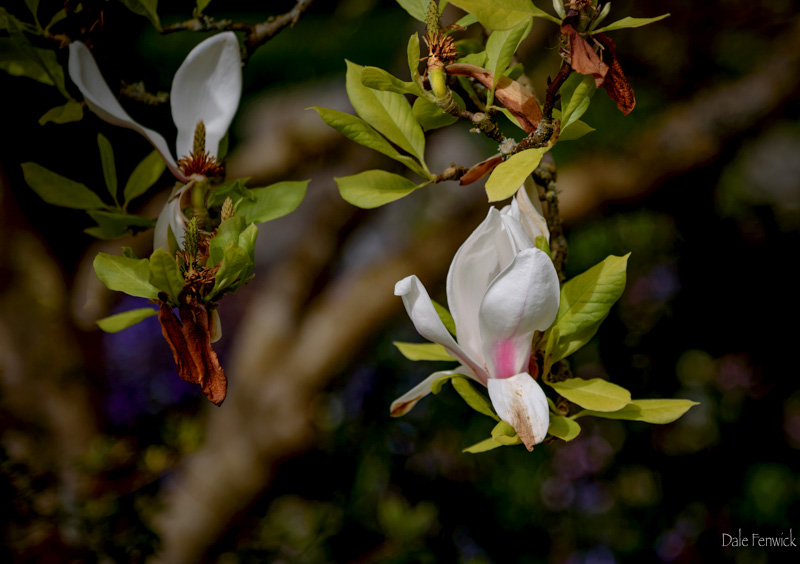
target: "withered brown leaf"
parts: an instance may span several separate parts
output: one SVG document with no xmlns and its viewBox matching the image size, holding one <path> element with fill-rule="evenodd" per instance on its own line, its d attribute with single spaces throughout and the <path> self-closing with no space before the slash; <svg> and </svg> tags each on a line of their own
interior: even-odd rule
<svg viewBox="0 0 800 564">
<path fill-rule="evenodd" d="M 502 161 L 503 158 L 501 154 L 497 154 L 472 166 L 460 179 L 460 185 L 468 185 L 482 178 L 496 168 Z"/>
<path fill-rule="evenodd" d="M 603 33 L 598 33 L 593 36 L 603 47 L 603 58 L 607 61 L 610 68 L 602 85 L 606 90 L 610 98 L 616 102 L 618 108 L 624 115 L 628 115 L 634 108 L 636 104 L 635 96 L 633 89 L 627 80 L 617 58 L 616 47 L 612 39 Z"/>
</svg>

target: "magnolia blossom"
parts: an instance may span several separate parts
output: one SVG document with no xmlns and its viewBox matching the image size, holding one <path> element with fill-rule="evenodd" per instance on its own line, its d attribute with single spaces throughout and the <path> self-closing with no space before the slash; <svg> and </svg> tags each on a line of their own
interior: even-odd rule
<svg viewBox="0 0 800 564">
<path fill-rule="evenodd" d="M 167 249 L 168 225 L 181 245 L 187 219 L 183 213 L 192 180 L 202 178 L 210 171 L 218 171 L 216 160 L 220 142 L 226 133 L 237 110 L 242 90 L 241 59 L 239 45 L 234 32 L 224 32 L 204 40 L 191 51 L 176 73 L 172 85 L 170 96 L 172 116 L 177 129 L 176 159 L 162 135 L 135 122 L 122 107 L 103 78 L 95 60 L 88 48 L 82 42 L 72 42 L 69 47 L 69 75 L 83 95 L 88 107 L 101 118 L 110 123 L 132 129 L 145 136 L 161 155 L 170 171 L 183 185 L 176 186 L 158 219 L 155 232 L 155 246 Z M 195 134 L 204 128 L 204 147 L 196 147 Z"/>
<path fill-rule="evenodd" d="M 560 293 L 558 276 L 550 258 L 533 245 L 537 236 L 549 237 L 541 214 L 522 188 L 513 203 L 499 212 L 495 207 L 455 254 L 447 278 L 447 299 L 456 327 L 457 343 L 440 319 L 425 288 L 416 276 L 410 276 L 396 283 L 395 294 L 402 297 L 406 309 L 419 333 L 424 337 L 443 346 L 462 365 L 453 370 L 435 373 L 393 403 L 391 409 L 392 416 L 402 416 L 431 391 L 432 383 L 445 374 L 463 374 L 488 387 L 490 399 L 500 418 L 513 427 L 529 451 L 545 438 L 549 423 L 548 403 L 544 392 L 528 371 L 534 332 L 547 330 L 556 318 Z"/>
</svg>

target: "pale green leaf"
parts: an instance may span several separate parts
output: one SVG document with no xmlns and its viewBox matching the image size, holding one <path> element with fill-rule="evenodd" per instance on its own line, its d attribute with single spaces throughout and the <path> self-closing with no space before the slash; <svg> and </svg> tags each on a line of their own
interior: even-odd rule
<svg viewBox="0 0 800 564">
<path fill-rule="evenodd" d="M 533 17 L 543 18 L 560 25 L 560 21 L 534 5 L 531 0 L 494 0 L 490 2 L 483 0 L 451 0 L 452 4 L 463 9 L 468 12 L 475 15 L 482 24 L 490 29 L 497 30 L 504 30 L 512 28 Z"/>
<path fill-rule="evenodd" d="M 65 18 L 67 14 L 66 9 L 62 9 L 57 12 L 51 19 L 48 25 L 46 26 L 45 31 L 49 32 L 50 28 Z"/>
<path fill-rule="evenodd" d="M 84 185 L 57 174 L 35 163 L 30 162 L 21 164 L 23 171 L 24 177 L 29 186 L 46 202 L 55 205 L 76 209 L 88 209 L 105 208 L 104 204 L 97 195 Z"/>
<path fill-rule="evenodd" d="M 572 378 L 561 382 L 548 383 L 550 386 L 566 399 L 586 409 L 604 412 L 612 412 L 617 411 L 626 405 L 631 401 L 630 392 L 626 389 L 605 380 L 597 378 L 588 380 L 584 380 L 580 378 Z"/>
<path fill-rule="evenodd" d="M 609 256 L 602 262 L 564 284 L 561 290 L 559 310 L 555 324 L 560 334 L 553 352 L 553 362 L 563 359 L 577 350 L 592 338 L 602 322 L 608 314 L 612 305 L 619 299 L 625 287 L 628 254 L 622 257 Z"/>
<path fill-rule="evenodd" d="M 221 207 L 227 198 L 231 198 L 235 206 L 240 200 L 247 199 L 245 200 L 255 201 L 255 197 L 251 193 L 246 187 L 246 183 L 250 178 L 238 178 L 216 186 L 212 188 L 206 199 L 206 204 L 208 208 Z"/>
<path fill-rule="evenodd" d="M 218 228 L 216 234 L 211 240 L 209 244 L 209 267 L 219 264 L 223 259 L 226 248 L 232 243 L 237 247 L 240 236 L 250 222 L 240 215 L 237 215 L 222 222 Z"/>
<path fill-rule="evenodd" d="M 511 446 L 523 443 L 512 426 L 504 421 L 499 421 L 493 429 L 491 433 L 493 439 L 497 442 L 505 446 Z"/>
<path fill-rule="evenodd" d="M 247 253 L 252 263 L 256 262 L 254 256 L 256 243 L 258 232 L 258 227 L 254 224 L 250 224 L 239 236 L 237 243 L 237 245 Z"/>
<path fill-rule="evenodd" d="M 368 170 L 355 175 L 335 178 L 340 194 L 344 200 L 360 208 L 369 209 L 378 207 L 406 196 L 421 186 L 404 177 L 382 170 Z"/>
<path fill-rule="evenodd" d="M 591 32 L 592 34 L 601 33 L 622 29 L 639 27 L 662 20 L 670 16 L 668 12 L 667 14 L 652 18 L 641 18 L 625 17 L 607 26 L 595 30 Z"/>
<path fill-rule="evenodd" d="M 137 165 L 125 185 L 123 195 L 126 204 L 135 198 L 145 193 L 151 186 L 157 182 L 162 175 L 166 167 L 162 157 L 158 152 L 154 150 Z"/>
<path fill-rule="evenodd" d="M 52 108 L 43 115 L 38 121 L 40 125 L 44 125 L 49 122 L 60 124 L 82 120 L 83 115 L 83 108 L 82 104 L 74 100 L 69 100 L 66 104 Z"/>
<path fill-rule="evenodd" d="M 486 68 L 494 73 L 494 78 L 492 92 L 508 67 L 508 65 L 522 40 L 529 34 L 533 19 L 529 19 L 512 28 L 507 30 L 497 30 L 492 33 L 487 41 L 486 46 L 487 64 Z M 491 105 L 491 101 L 487 101 L 487 105 Z"/>
<path fill-rule="evenodd" d="M 535 237 L 534 246 L 540 250 L 544 252 L 550 257 L 552 258 L 549 244 L 548 240 L 544 235 L 539 235 Z"/>
<path fill-rule="evenodd" d="M 361 75 L 361 80 L 363 85 L 375 90 L 395 93 L 400 94 L 411 94 L 417 96 L 425 95 L 423 91 L 416 83 L 403 81 L 384 70 L 376 67 L 363 67 Z"/>
<path fill-rule="evenodd" d="M 412 361 L 453 361 L 457 359 L 452 357 L 442 345 L 434 343 L 419 343 L 393 342 L 403 356 Z"/>
<path fill-rule="evenodd" d="M 117 179 L 113 151 L 112 146 L 105 136 L 98 134 L 97 141 L 101 158 L 101 163 L 105 182 L 110 194 L 116 203 L 117 200 Z"/>
<path fill-rule="evenodd" d="M 245 218 L 247 223 L 262 223 L 285 216 L 296 209 L 305 197 L 308 180 L 302 181 L 283 181 L 265 187 L 249 189 L 249 193 L 253 196 L 253 200 L 243 199 L 236 209 L 237 215 L 241 215 Z"/>
<path fill-rule="evenodd" d="M 456 328 L 454 320 L 448 309 L 443 306 L 434 300 L 431 300 L 437 313 L 437 314 L 449 332 L 454 336 L 456 336 Z"/>
<path fill-rule="evenodd" d="M 97 226 L 86 229 L 85 232 L 99 239 L 112 239 L 124 236 L 133 233 L 146 230 L 155 226 L 155 221 L 141 216 L 124 213 L 99 210 L 89 210 L 88 213 L 91 218 L 97 222 Z"/>
<path fill-rule="evenodd" d="M 215 284 L 207 299 L 212 298 L 225 289 L 234 285 L 238 282 L 243 283 L 253 266 L 252 262 L 245 251 L 234 244 L 230 244 L 224 251 L 224 256 L 221 263 L 220 268 L 216 275 Z"/>
<path fill-rule="evenodd" d="M 589 410 L 583 410 L 576 414 L 574 418 L 585 416 L 595 416 L 610 419 L 638 421 L 656 424 L 668 424 L 678 419 L 693 406 L 699 404 L 690 400 L 680 399 L 641 399 L 634 400 L 620 410 L 613 412 L 601 412 Z"/>
<path fill-rule="evenodd" d="M 68 99 L 72 99 L 65 90 L 63 69 L 58 63 L 54 51 L 33 47 L 17 26 L 11 38 L 0 38 L 0 69 L 14 76 L 27 77 L 47 85 L 54 86 Z M 9 20 L 9 32 L 14 24 L 13 20 Z"/>
<path fill-rule="evenodd" d="M 147 18 L 158 31 L 161 31 L 161 27 L 157 10 L 158 0 L 121 0 L 122 3 L 132 12 Z"/>
<path fill-rule="evenodd" d="M 418 159 L 425 169 L 424 160 L 425 139 L 423 131 L 415 119 L 410 105 L 403 95 L 395 92 L 376 90 L 362 84 L 361 75 L 364 67 L 347 61 L 346 87 L 350 101 L 359 116 L 378 131 L 391 141 Z"/>
<path fill-rule="evenodd" d="M 109 333 L 115 333 L 134 325 L 148 318 L 158 314 L 158 310 L 151 308 L 139 308 L 141 309 L 130 310 L 101 319 L 96 322 L 100 329 Z"/>
<path fill-rule="evenodd" d="M 504 445 L 498 442 L 492 438 L 488 438 L 462 450 L 463 453 L 479 453 L 484 452 L 498 448 L 504 446 Z"/>
<path fill-rule="evenodd" d="M 150 283 L 170 297 L 170 302 L 174 305 L 178 305 L 178 297 L 185 284 L 184 278 L 181 273 L 175 258 L 164 250 L 159 248 L 150 256 L 150 270 L 151 272 Z"/>
<path fill-rule="evenodd" d="M 567 129 L 570 125 L 576 122 L 585 112 L 588 108 L 592 97 L 596 89 L 594 79 L 591 75 L 587 75 L 575 86 L 574 90 L 564 89 L 562 86 L 562 115 L 561 122 L 562 131 Z"/>
<path fill-rule="evenodd" d="M 120 291 L 133 296 L 156 299 L 159 290 L 149 282 L 150 276 L 150 268 L 148 259 L 135 259 L 103 253 L 99 253 L 95 258 L 93 263 L 94 269 L 98 277 L 105 286 L 111 290 Z"/>
<path fill-rule="evenodd" d="M 196 0 L 196 10 L 197 14 L 202 14 L 203 12 L 209 4 L 211 0 Z"/>
<path fill-rule="evenodd" d="M 572 419 L 563 416 L 550 413 L 550 420 L 548 429 L 548 433 L 565 441 L 571 441 L 579 435 L 581 429 L 579 424 Z"/>
<path fill-rule="evenodd" d="M 405 165 L 411 170 L 424 178 L 430 175 L 420 166 L 416 160 L 409 156 L 400 154 L 388 141 L 366 122 L 355 116 L 334 110 L 314 106 L 310 109 L 316 110 L 325 122 L 351 140 L 377 151 Z"/>
<path fill-rule="evenodd" d="M 486 50 L 474 53 L 469 53 L 458 59 L 459 63 L 471 64 L 476 66 L 485 67 L 488 57 Z M 458 78 L 464 78 L 463 76 Z"/>
<path fill-rule="evenodd" d="M 558 138 L 559 141 L 565 141 L 576 140 L 591 132 L 595 131 L 595 129 L 584 122 L 580 120 L 572 122 L 567 128 L 562 130 Z"/>
<path fill-rule="evenodd" d="M 490 202 L 501 201 L 514 195 L 530 174 L 534 171 L 549 148 L 544 147 L 525 150 L 515 154 L 495 168 L 487 181 L 485 187 Z"/>
<path fill-rule="evenodd" d="M 478 22 L 478 18 L 473 14 L 468 14 L 460 18 L 456 23 L 456 25 L 465 28 L 477 22 Z"/>
<path fill-rule="evenodd" d="M 489 399 L 475 389 L 467 378 L 459 376 L 451 379 L 451 383 L 463 400 L 474 410 L 482 414 L 490 417 L 498 421 L 500 420 L 493 410 Z"/>
<path fill-rule="evenodd" d="M 443 375 L 434 381 L 431 385 L 431 390 L 434 395 L 438 394 L 441 390 L 445 383 L 446 383 L 454 378 L 460 378 L 464 376 L 456 373 L 448 373 Z"/>
<path fill-rule="evenodd" d="M 417 85 L 417 89 L 424 94 L 424 89 L 422 79 L 419 71 L 420 57 L 420 43 L 418 34 L 414 33 L 410 38 L 407 47 L 407 56 L 410 74 L 413 83 Z M 363 72 L 362 74 L 362 81 L 363 79 Z"/>
<path fill-rule="evenodd" d="M 428 131 L 446 126 L 456 122 L 457 118 L 445 112 L 435 103 L 423 98 L 417 98 L 414 102 L 413 107 L 413 111 L 415 118 L 425 131 Z M 455 92 L 451 91 L 451 94 L 457 106 L 463 111 L 466 107 L 462 98 Z"/>
</svg>

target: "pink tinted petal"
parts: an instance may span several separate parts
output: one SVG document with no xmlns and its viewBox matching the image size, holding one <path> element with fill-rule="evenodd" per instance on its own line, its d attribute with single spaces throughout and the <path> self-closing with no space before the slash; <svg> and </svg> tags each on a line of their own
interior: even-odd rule
<svg viewBox="0 0 800 564">
<path fill-rule="evenodd" d="M 419 334 L 430 341 L 440 344 L 446 348 L 448 352 L 463 364 L 470 368 L 479 381 L 486 383 L 487 375 L 484 369 L 478 365 L 470 355 L 459 346 L 447 330 L 439 317 L 425 288 L 416 276 L 410 276 L 396 283 L 395 290 L 395 295 L 402 297 L 404 305 Z"/>
<path fill-rule="evenodd" d="M 147 138 L 154 147 L 158 150 L 168 167 L 175 177 L 182 181 L 186 181 L 185 177 L 178 168 L 163 137 L 158 133 L 135 122 L 121 106 L 103 78 L 92 54 L 84 44 L 76 41 L 69 45 L 69 55 L 68 68 L 70 77 L 82 93 L 89 108 L 102 119 L 112 124 L 132 129 Z"/>
<path fill-rule="evenodd" d="M 539 384 L 527 373 L 520 373 L 506 379 L 490 379 L 488 385 L 489 395 L 493 406 L 499 417 L 513 428 L 529 451 L 533 450 L 534 445 L 541 443 L 545 439 L 549 423 L 549 409 L 547 399 Z"/>
<path fill-rule="evenodd" d="M 559 307 L 560 291 L 558 277 L 550 258 L 543 252 L 537 249 L 527 249 L 520 252 L 509 266 L 497 276 L 488 289 L 480 306 L 479 319 L 483 355 L 491 378 L 506 378 L 526 370 L 531 350 L 531 341 L 535 330 L 546 331 L 555 319 Z"/>
<path fill-rule="evenodd" d="M 483 364 L 478 315 L 481 301 L 490 283 L 513 258 L 513 250 L 507 236 L 503 231 L 503 224 L 500 213 L 493 207 L 482 223 L 478 226 L 457 251 L 450 266 L 447 279 L 447 298 L 451 313 L 455 322 L 459 345 L 479 363 Z"/>
<path fill-rule="evenodd" d="M 186 156 L 192 151 L 194 134 L 198 121 L 203 120 L 206 130 L 206 150 L 213 156 L 217 155 L 220 140 L 224 137 L 237 110 L 241 96 L 242 84 L 240 49 L 238 41 L 233 32 L 223 32 L 204 40 L 191 51 L 175 75 L 171 92 L 171 103 L 173 119 L 178 129 L 176 148 L 179 158 Z"/>
<path fill-rule="evenodd" d="M 413 408 L 420 399 L 431 393 L 432 384 L 442 376 L 459 374 L 475 379 L 468 367 L 461 366 L 454 370 L 442 371 L 434 372 L 419 384 L 403 395 L 398 398 L 391 404 L 390 413 L 391 417 L 398 417 L 404 415 Z"/>
</svg>

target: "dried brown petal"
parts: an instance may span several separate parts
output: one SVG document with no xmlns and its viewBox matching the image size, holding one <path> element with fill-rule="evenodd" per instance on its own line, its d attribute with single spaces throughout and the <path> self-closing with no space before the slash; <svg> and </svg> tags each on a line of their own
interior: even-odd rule
<svg viewBox="0 0 800 564">
<path fill-rule="evenodd" d="M 468 185 L 482 178 L 489 173 L 502 162 L 502 155 L 498 154 L 478 163 L 470 168 L 460 179 L 460 185 Z"/>
<path fill-rule="evenodd" d="M 499 79 L 495 92 L 495 98 L 513 114 L 525 132 L 529 134 L 534 132 L 542 117 L 542 112 L 539 103 L 531 92 L 519 83 L 504 76 Z M 456 76 L 466 76 L 476 80 L 488 88 L 492 88 L 495 73 L 478 66 L 464 63 L 456 63 L 447 66 L 445 70 L 448 74 Z"/>
<path fill-rule="evenodd" d="M 565 23 L 561 27 L 561 32 L 567 36 L 568 40 L 570 63 L 573 70 L 584 75 L 592 75 L 595 80 L 595 85 L 598 89 L 605 81 L 609 68 L 598 55 L 590 43 L 585 40 L 571 24 Z"/>
<path fill-rule="evenodd" d="M 603 33 L 597 33 L 594 37 L 604 48 L 603 57 L 609 65 L 610 69 L 602 86 L 605 88 L 610 98 L 616 102 L 618 108 L 623 114 L 628 115 L 634 108 L 636 104 L 634 92 L 626 78 L 619 62 L 617 58 L 615 45 L 612 39 Z"/>
</svg>

